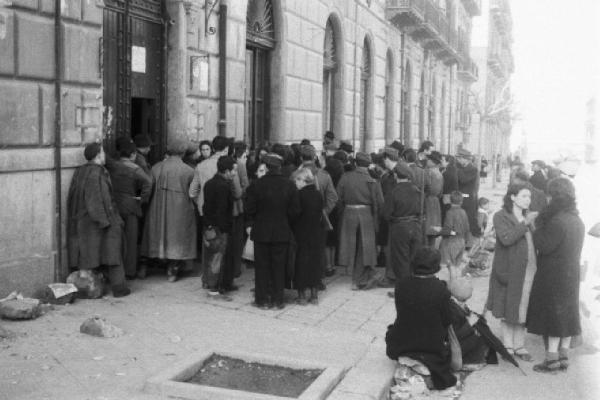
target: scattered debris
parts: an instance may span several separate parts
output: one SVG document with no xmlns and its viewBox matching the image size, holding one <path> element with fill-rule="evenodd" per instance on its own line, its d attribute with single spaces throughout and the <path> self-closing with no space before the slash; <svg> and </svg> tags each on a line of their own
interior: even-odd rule
<svg viewBox="0 0 600 400">
<path fill-rule="evenodd" d="M 96 356 L 92 358 L 94 359 L 92 360 L 99 361 L 100 361 L 104 359 L 104 356 Z"/>
<path fill-rule="evenodd" d="M 122 329 L 111 324 L 106 321 L 105 319 L 98 316 L 94 316 L 93 318 L 90 318 L 84 321 L 80 327 L 80 332 L 90 335 L 99 337 L 112 338 L 122 336 L 124 333 Z"/>
<path fill-rule="evenodd" d="M 180 336 L 174 335 L 170 337 L 170 341 L 173 343 L 178 343 L 182 341 L 180 340 L 182 340 Z"/>
<path fill-rule="evenodd" d="M 52 304 L 65 305 L 73 302 L 78 291 L 78 288 L 72 283 L 54 283 L 46 286 L 40 294 L 39 298 L 44 302 Z"/>
<path fill-rule="evenodd" d="M 34 319 L 40 316 L 43 312 L 40 306 L 40 301 L 36 299 L 28 298 L 23 297 L 21 293 L 13 292 L 10 295 L 0 301 L 0 317 L 13 320 Z"/>
<path fill-rule="evenodd" d="M 102 274 L 92 270 L 80 270 L 72 273 L 68 276 L 66 282 L 69 284 L 73 284 L 78 290 L 77 296 L 81 298 L 97 299 L 102 297 L 105 291 L 105 284 Z"/>
</svg>

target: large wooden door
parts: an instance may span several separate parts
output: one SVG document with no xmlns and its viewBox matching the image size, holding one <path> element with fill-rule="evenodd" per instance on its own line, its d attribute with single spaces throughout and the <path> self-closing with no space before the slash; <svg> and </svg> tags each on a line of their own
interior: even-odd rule
<svg viewBox="0 0 600 400">
<path fill-rule="evenodd" d="M 104 19 L 103 56 L 104 104 L 105 139 L 107 148 L 113 149 L 115 139 L 122 136 L 132 137 L 138 134 L 148 134 L 155 144 L 150 155 L 150 160 L 155 161 L 162 157 L 166 145 L 165 118 L 166 79 L 165 74 L 164 50 L 166 28 L 163 20 L 164 0 L 105 0 Z"/>
<path fill-rule="evenodd" d="M 268 96 L 269 90 L 268 69 L 268 52 L 264 49 L 257 47 L 248 47 L 246 50 L 246 88 L 245 92 L 246 120 L 246 138 L 253 149 L 269 140 L 268 129 L 269 125 L 268 116 Z"/>
</svg>

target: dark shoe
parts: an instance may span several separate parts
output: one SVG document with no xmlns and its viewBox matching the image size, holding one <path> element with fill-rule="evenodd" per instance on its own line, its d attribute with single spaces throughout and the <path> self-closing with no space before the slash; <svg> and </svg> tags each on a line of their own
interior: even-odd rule
<svg viewBox="0 0 600 400">
<path fill-rule="evenodd" d="M 316 289 L 312 288 L 311 288 L 311 293 L 310 297 L 308 301 L 310 304 L 317 305 L 318 303 L 318 292 Z"/>
<path fill-rule="evenodd" d="M 211 290 L 208 292 L 208 296 L 210 299 L 217 300 L 227 301 L 228 302 L 233 300 L 231 297 L 217 290 Z"/>
<path fill-rule="evenodd" d="M 235 285 L 232 284 L 232 285 L 227 286 L 223 288 L 223 291 L 226 292 L 238 291 L 239 289 L 239 287 Z"/>
<path fill-rule="evenodd" d="M 274 304 L 274 307 L 280 310 L 285 308 L 285 306 L 284 302 L 279 302 Z"/>
<path fill-rule="evenodd" d="M 117 298 L 122 297 L 128 296 L 131 292 L 131 289 L 124 284 L 120 284 L 122 285 L 113 285 L 112 288 L 113 297 Z"/>
<path fill-rule="evenodd" d="M 177 266 L 169 266 L 167 270 L 168 281 L 170 282 L 174 282 L 177 280 L 177 276 L 179 269 L 179 267 Z"/>
<path fill-rule="evenodd" d="M 387 291 L 387 296 L 393 299 L 395 298 L 395 294 L 394 291 L 389 291 L 388 293 Z"/>
<path fill-rule="evenodd" d="M 141 264 L 143 265 L 140 265 L 138 270 L 137 273 L 137 278 L 141 280 L 145 279 L 147 275 L 147 267 L 145 264 Z"/>
<path fill-rule="evenodd" d="M 553 373 L 557 372 L 561 370 L 561 364 L 559 360 L 558 359 L 554 360 L 550 360 L 546 359 L 542 363 L 534 365 L 533 368 L 534 371 L 544 373 Z"/>
<path fill-rule="evenodd" d="M 317 290 L 324 291 L 326 289 L 326 285 L 321 281 L 317 284 L 317 287 L 316 285 Z"/>
<path fill-rule="evenodd" d="M 252 306 L 260 309 L 267 310 L 271 307 L 266 303 L 262 303 L 254 302 L 250 304 L 252 305 Z"/>
<path fill-rule="evenodd" d="M 377 287 L 382 288 L 394 288 L 396 283 L 388 278 L 384 278 L 378 281 L 377 283 Z"/>
<path fill-rule="evenodd" d="M 135 275 L 126 275 L 126 280 L 135 280 L 137 276 Z"/>
<path fill-rule="evenodd" d="M 568 369 L 569 365 L 569 361 L 568 357 L 559 357 L 560 369 L 563 370 L 563 371 Z"/>
<path fill-rule="evenodd" d="M 326 277 L 330 277 L 336 274 L 336 269 L 334 268 L 329 268 L 325 270 L 325 275 Z"/>
</svg>

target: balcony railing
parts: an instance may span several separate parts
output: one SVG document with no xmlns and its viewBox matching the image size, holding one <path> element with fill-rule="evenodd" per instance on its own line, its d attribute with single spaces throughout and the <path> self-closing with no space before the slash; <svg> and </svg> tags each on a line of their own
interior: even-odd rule
<svg viewBox="0 0 600 400">
<path fill-rule="evenodd" d="M 407 30 L 414 39 L 423 42 L 423 46 L 433 51 L 447 63 L 459 62 L 459 44 L 456 31 L 452 28 L 444 12 L 435 4 L 430 0 L 387 0 L 386 15 L 387 19 L 399 28 Z"/>
<path fill-rule="evenodd" d="M 463 57 L 463 59 L 460 63 L 458 69 L 458 78 L 464 81 L 469 82 L 474 82 L 479 79 L 478 68 L 477 64 L 467 57 Z"/>
<path fill-rule="evenodd" d="M 462 0 L 462 2 L 465 8 L 470 14 L 472 16 L 480 16 L 482 8 L 481 4 L 481 0 Z"/>
</svg>

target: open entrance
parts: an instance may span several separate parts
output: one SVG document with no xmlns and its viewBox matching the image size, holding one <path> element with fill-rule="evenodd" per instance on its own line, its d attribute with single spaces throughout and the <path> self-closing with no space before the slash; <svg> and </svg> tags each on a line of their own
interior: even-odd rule
<svg viewBox="0 0 600 400">
<path fill-rule="evenodd" d="M 110 151 L 114 150 L 115 139 L 119 137 L 133 137 L 138 134 L 148 134 L 154 143 L 149 159 L 150 163 L 158 161 L 164 152 L 166 143 L 165 126 L 165 90 L 166 84 L 164 55 L 166 30 L 163 22 L 164 2 L 160 0 L 105 0 L 103 20 L 103 77 L 104 89 L 103 98 L 104 104 L 105 146 Z"/>
</svg>

